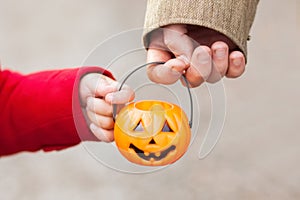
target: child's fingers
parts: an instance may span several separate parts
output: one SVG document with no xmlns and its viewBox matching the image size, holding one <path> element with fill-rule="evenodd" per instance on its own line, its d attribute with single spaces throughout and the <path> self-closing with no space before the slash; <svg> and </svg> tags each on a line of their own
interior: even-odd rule
<svg viewBox="0 0 300 200">
<path fill-rule="evenodd" d="M 123 85 L 122 89 L 119 91 L 115 91 L 117 92 L 110 93 L 105 96 L 105 101 L 112 104 L 124 104 L 129 102 L 133 100 L 135 95 L 134 96 L 134 91 L 129 87 L 127 85 Z"/>
<path fill-rule="evenodd" d="M 112 115 L 112 105 L 109 103 L 100 98 L 89 97 L 87 100 L 87 109 L 99 115 L 108 116 L 106 117 L 111 117 Z"/>
<path fill-rule="evenodd" d="M 79 90 L 80 98 L 82 105 L 86 105 L 87 101 L 86 103 L 88 97 L 103 97 L 108 93 L 116 91 L 118 83 L 107 77 L 101 74 L 97 73 L 91 73 L 86 75 L 81 79 L 80 84 Z"/>
<path fill-rule="evenodd" d="M 93 133 L 100 141 L 107 142 L 112 142 L 114 139 L 114 134 L 113 130 L 108 130 L 100 128 L 94 124 L 92 123 L 91 122 L 90 129 Z"/>
<path fill-rule="evenodd" d="M 87 110 L 87 115 L 91 122 L 93 123 L 99 127 L 107 130 L 113 129 L 114 125 L 114 122 L 112 116 L 110 117 L 105 116 L 101 115 L 99 115 L 89 110 Z"/>
<path fill-rule="evenodd" d="M 102 77 L 97 80 L 97 82 L 96 87 L 94 91 L 95 91 L 95 96 L 98 97 L 104 97 L 109 93 L 117 91 L 119 83 L 115 81 L 108 77 L 102 75 Z"/>
</svg>

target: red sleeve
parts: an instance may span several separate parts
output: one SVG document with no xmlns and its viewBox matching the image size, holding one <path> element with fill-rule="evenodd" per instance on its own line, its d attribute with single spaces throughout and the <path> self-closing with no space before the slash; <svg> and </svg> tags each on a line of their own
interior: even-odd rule
<svg viewBox="0 0 300 200">
<path fill-rule="evenodd" d="M 16 153 L 21 151 L 54 150 L 58 150 L 78 144 L 82 140 L 95 140 L 96 138 L 91 134 L 85 121 L 81 110 L 79 98 L 78 89 L 80 79 L 84 74 L 92 72 L 100 73 L 112 77 L 110 73 L 99 67 L 85 67 L 83 68 L 67 69 L 61 70 L 45 71 L 28 75 L 24 75 L 6 70 L 0 72 L 0 156 Z"/>
</svg>

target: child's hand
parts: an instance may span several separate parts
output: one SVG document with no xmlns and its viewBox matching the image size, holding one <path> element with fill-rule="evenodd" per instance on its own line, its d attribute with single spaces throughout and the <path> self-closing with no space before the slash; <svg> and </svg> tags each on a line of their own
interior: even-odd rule
<svg viewBox="0 0 300 200">
<path fill-rule="evenodd" d="M 81 81 L 79 90 L 82 106 L 86 115 L 87 123 L 90 123 L 90 128 L 96 137 L 101 141 L 107 142 L 111 142 L 114 140 L 113 127 L 114 129 L 113 113 L 112 104 L 124 104 L 134 99 L 134 93 L 132 89 L 125 85 L 123 86 L 121 91 L 118 91 L 119 83 L 115 81 L 110 78 L 98 73 L 91 73 L 84 76 Z"/>
</svg>

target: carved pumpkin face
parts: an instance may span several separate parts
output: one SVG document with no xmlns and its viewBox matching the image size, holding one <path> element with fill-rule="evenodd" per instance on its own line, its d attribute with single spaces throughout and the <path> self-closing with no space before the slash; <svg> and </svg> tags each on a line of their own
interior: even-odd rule
<svg viewBox="0 0 300 200">
<path fill-rule="evenodd" d="M 148 100 L 146 101 L 134 102 L 129 104 L 120 111 L 116 119 L 114 131 L 115 142 L 119 150 L 124 157 L 130 161 L 137 164 L 149 166 L 157 166 L 166 165 L 174 162 L 180 158 L 187 150 L 190 140 L 190 128 L 188 123 L 188 119 L 184 112 L 176 105 L 161 101 L 154 101 Z"/>
</svg>

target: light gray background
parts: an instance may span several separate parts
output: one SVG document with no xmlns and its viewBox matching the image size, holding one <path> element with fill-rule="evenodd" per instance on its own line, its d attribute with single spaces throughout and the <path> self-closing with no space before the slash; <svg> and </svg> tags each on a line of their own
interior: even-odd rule
<svg viewBox="0 0 300 200">
<path fill-rule="evenodd" d="M 299 36 L 299 2 L 295 0 L 279 1 L 261 0 L 252 32 L 252 38 L 249 44 L 249 60 L 246 73 L 237 80 L 225 80 L 227 99 L 227 115 L 222 137 L 214 151 L 205 160 L 197 160 L 197 154 L 201 138 L 193 144 L 186 156 L 169 168 L 155 173 L 142 175 L 132 175 L 120 173 L 105 167 L 92 158 L 81 145 L 60 152 L 44 153 L 23 153 L 13 156 L 0 158 L 0 200 L 20 199 L 40 200 L 65 199 L 132 199 L 201 199 L 208 200 L 229 199 L 273 199 L 300 199 L 300 156 L 300 142 L 299 79 Z M 0 0 L 0 57 L 3 67 L 26 73 L 41 70 L 79 66 L 90 51 L 96 45 L 110 36 L 129 29 L 142 27 L 146 1 L 138 0 L 109 0 L 64 0 L 40 1 L 36 0 L 18 1 L 14 0 L 6 1 Z"/>
</svg>

